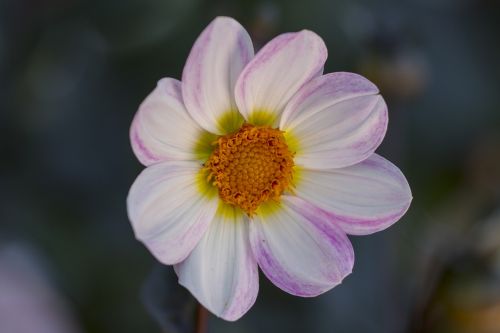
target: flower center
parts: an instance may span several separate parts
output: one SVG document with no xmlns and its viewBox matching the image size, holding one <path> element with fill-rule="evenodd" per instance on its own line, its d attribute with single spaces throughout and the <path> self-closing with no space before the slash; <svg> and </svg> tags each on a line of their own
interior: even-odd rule
<svg viewBox="0 0 500 333">
<path fill-rule="evenodd" d="M 293 173 L 293 154 L 288 148 L 282 131 L 266 126 L 255 126 L 245 123 L 237 132 L 219 137 L 216 143 L 217 147 L 205 163 L 204 167 L 209 173 L 208 179 L 218 188 L 220 198 L 227 203 L 241 208 L 251 217 L 261 203 L 271 200 L 277 201 L 284 190 L 292 186 L 291 182 Z"/>
</svg>

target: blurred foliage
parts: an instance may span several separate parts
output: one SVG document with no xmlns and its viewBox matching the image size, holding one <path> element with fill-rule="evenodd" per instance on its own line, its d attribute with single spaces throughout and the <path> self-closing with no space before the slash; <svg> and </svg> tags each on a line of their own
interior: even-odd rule
<svg viewBox="0 0 500 333">
<path fill-rule="evenodd" d="M 198 323 L 198 314 L 199 308 L 196 300 L 188 291 L 177 283 L 177 277 L 172 268 L 159 264 L 154 268 L 147 278 L 142 288 L 141 297 L 147 309 L 152 316 L 159 324 L 163 331 L 170 333 L 189 333 L 196 330 Z"/>
<path fill-rule="evenodd" d="M 0 245 L 16 240 L 32 245 L 38 257 L 50 263 L 50 279 L 84 332 L 158 332 L 165 328 L 158 315 L 150 316 L 140 299 L 141 287 L 155 263 L 151 255 L 135 240 L 126 215 L 125 200 L 129 186 L 142 168 L 129 148 L 128 128 L 138 105 L 162 76 L 179 78 L 190 47 L 203 28 L 217 15 L 232 15 L 246 26 L 258 48 L 278 33 L 311 28 L 324 38 L 330 54 L 324 71 L 357 71 L 377 83 L 389 106 L 390 127 L 380 153 L 396 163 L 407 176 L 414 193 L 414 204 L 402 221 L 383 233 L 361 238 L 353 237 L 357 258 L 354 273 L 333 291 L 312 300 L 288 296 L 261 278 L 261 291 L 255 307 L 241 320 L 231 324 L 211 317 L 210 332 L 398 332 L 499 333 L 500 294 L 498 210 L 500 206 L 500 63 L 500 4 L 494 0 L 379 0 L 312 0 L 308 1 L 192 0 L 0 0 L 0 142 L 2 154 L 0 169 Z"/>
</svg>

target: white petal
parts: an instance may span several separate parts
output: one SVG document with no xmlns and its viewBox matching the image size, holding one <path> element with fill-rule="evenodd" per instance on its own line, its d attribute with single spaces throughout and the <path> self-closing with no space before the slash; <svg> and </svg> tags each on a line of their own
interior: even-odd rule
<svg viewBox="0 0 500 333">
<path fill-rule="evenodd" d="M 241 125 L 242 119 L 238 112 L 234 98 L 234 89 L 236 81 L 243 68 L 250 60 L 254 54 L 252 42 L 246 30 L 234 19 L 227 17 L 218 17 L 212 21 L 196 40 L 185 65 L 182 77 L 182 87 L 185 104 L 192 117 L 204 128 L 208 131 L 217 134 L 224 134 L 235 130 Z"/>
<path fill-rule="evenodd" d="M 147 166 L 160 161 L 171 160 L 195 160 L 198 156 L 197 149 L 201 147 L 201 140 L 206 136 L 205 131 L 190 117 L 185 108 L 182 99 L 181 84 L 177 79 L 165 78 L 158 82 L 157 86 L 141 105 L 133 120 L 130 131 L 130 138 L 133 150 L 140 162 Z"/>
<path fill-rule="evenodd" d="M 272 40 L 264 46 L 244 69 L 237 81 L 235 92 L 237 105 L 246 120 L 253 124 L 260 124 L 277 125 L 281 113 L 293 94 L 297 92 L 301 86 L 312 78 L 321 74 L 327 57 L 327 49 L 322 39 L 312 31 L 304 30 L 299 32 L 282 34 Z"/>
<path fill-rule="evenodd" d="M 159 261 L 169 265 L 177 263 L 186 258 L 204 234 L 215 214 L 219 200 L 213 187 L 202 184 L 199 163 L 185 161 L 168 161 L 153 165 L 145 169 L 138 177 L 132 186 L 127 199 L 128 213 L 137 239 L 143 242 L 146 246 Z"/>
<path fill-rule="evenodd" d="M 301 170 L 297 173 L 295 191 L 297 195 L 329 213 L 333 220 L 348 234 L 361 235 L 370 234 L 385 229 L 397 221 L 408 209 L 412 198 L 410 189 L 407 181 L 399 169 L 391 163 L 378 155 L 374 154 L 361 163 L 340 169 L 322 170 Z"/>
<path fill-rule="evenodd" d="M 236 320 L 246 313 L 255 302 L 258 292 L 258 272 L 257 265 L 251 250 L 248 237 L 248 221 L 244 220 L 242 213 L 228 206 L 222 206 L 202 239 L 186 260 L 174 267 L 179 277 L 179 283 L 187 288 L 197 299 L 202 305 L 216 315 L 226 320 Z"/>
<path fill-rule="evenodd" d="M 370 156 L 380 144 L 386 132 L 388 119 L 387 114 L 387 107 L 376 86 L 361 76 L 351 73 L 331 73 L 312 80 L 308 83 L 295 95 L 287 106 L 281 119 L 280 128 L 286 132 L 286 137 L 296 152 L 294 160 L 297 165 L 313 169 L 322 169 L 339 168 L 355 164 Z"/>
<path fill-rule="evenodd" d="M 297 197 L 283 196 L 279 207 L 272 207 L 267 211 L 261 209 L 250 225 L 250 238 L 252 249 L 260 267 L 266 276 L 277 286 L 285 291 L 294 295 L 307 297 L 316 296 L 329 290 L 340 283 L 344 277 L 351 273 L 354 261 L 354 255 L 352 245 L 344 232 L 337 226 L 329 221 L 329 216 L 319 209 Z"/>
</svg>

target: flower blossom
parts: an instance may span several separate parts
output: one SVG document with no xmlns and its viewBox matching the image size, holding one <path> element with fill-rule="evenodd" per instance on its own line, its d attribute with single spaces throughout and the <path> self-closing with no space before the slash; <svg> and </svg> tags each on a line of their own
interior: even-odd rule
<svg viewBox="0 0 500 333">
<path fill-rule="evenodd" d="M 405 177 L 397 167 L 374 152 L 384 137 L 388 123 L 387 107 L 376 86 L 360 75 L 343 72 L 322 74 L 328 51 L 322 39 L 310 30 L 281 34 L 268 42 L 255 56 L 251 39 L 245 29 L 233 18 L 219 17 L 210 23 L 197 39 L 185 64 L 181 81 L 171 78 L 161 79 L 153 91 L 140 106 L 131 126 L 130 135 L 133 151 L 145 168 L 132 185 L 127 201 L 128 213 L 135 235 L 161 263 L 174 266 L 180 284 L 187 288 L 204 307 L 225 320 L 237 320 L 251 308 L 258 294 L 258 267 L 273 284 L 290 294 L 306 297 L 317 296 L 333 288 L 352 272 L 354 261 L 353 249 L 347 235 L 366 235 L 385 229 L 397 221 L 407 210 L 411 201 L 411 192 Z"/>
</svg>

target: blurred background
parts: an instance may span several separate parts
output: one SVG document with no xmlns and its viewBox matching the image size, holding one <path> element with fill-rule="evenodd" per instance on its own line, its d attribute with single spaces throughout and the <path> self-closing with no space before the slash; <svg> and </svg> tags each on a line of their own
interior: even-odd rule
<svg viewBox="0 0 500 333">
<path fill-rule="evenodd" d="M 125 200 L 129 187 L 142 168 L 129 148 L 128 127 L 138 106 L 162 76 L 180 77 L 184 62 L 197 35 L 217 15 L 229 15 L 240 21 L 250 33 L 257 49 L 278 33 L 309 28 L 324 38 L 330 53 L 324 72 L 353 71 L 366 76 L 378 85 L 389 106 L 390 122 L 387 135 L 378 152 L 399 166 L 407 176 L 414 195 L 413 205 L 401 221 L 386 231 L 367 237 L 351 237 L 357 254 L 354 272 L 338 287 L 318 298 L 304 299 L 287 295 L 262 278 L 257 304 L 236 324 L 209 317 L 209 332 L 462 333 L 500 333 L 500 2 L 493 0 L 270 0 L 262 1 L 240 0 L 0 0 L 0 333 L 155 332 L 188 332 L 192 313 L 192 300 L 173 283 L 171 269 L 159 266 L 143 246 L 135 240 L 127 218 Z"/>
</svg>

